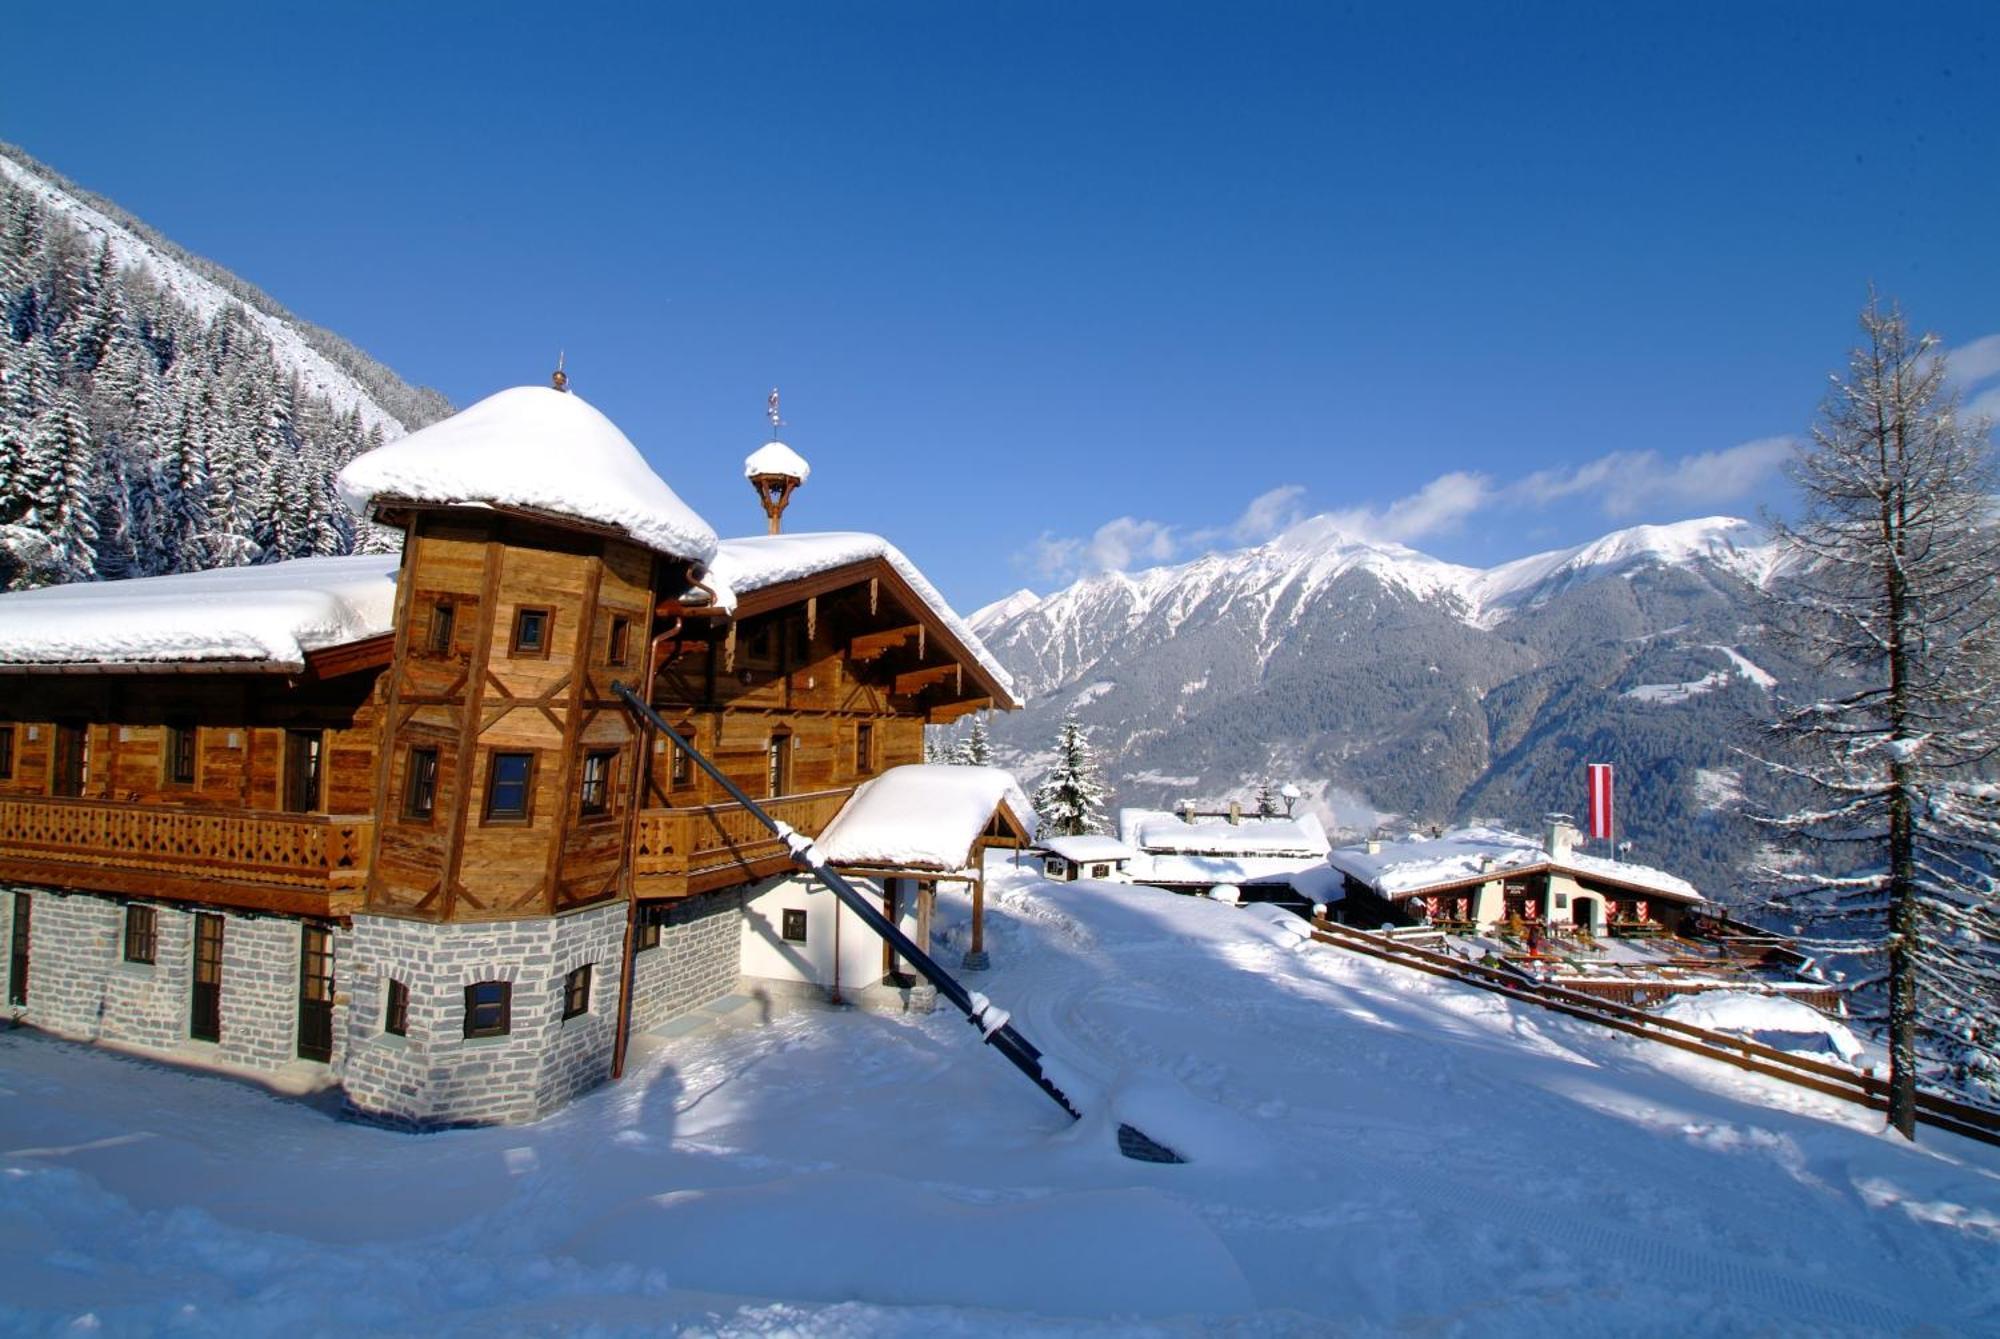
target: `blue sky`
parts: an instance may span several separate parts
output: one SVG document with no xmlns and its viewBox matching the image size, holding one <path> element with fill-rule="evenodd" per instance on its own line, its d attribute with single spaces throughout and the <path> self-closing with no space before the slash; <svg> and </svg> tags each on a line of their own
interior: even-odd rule
<svg viewBox="0 0 2000 1339">
<path fill-rule="evenodd" d="M 762 438 L 764 393 L 782 387 L 789 439 L 816 467 L 790 525 L 886 532 L 967 609 L 1025 583 L 1045 591 L 1083 569 L 1148 563 L 1260 538 L 1296 514 L 1336 510 L 1361 529 L 1481 566 L 1628 524 L 1783 504 L 1780 439 L 1805 430 L 1871 281 L 1956 349 L 1973 395 L 2000 401 L 2000 8 L 1990 4 L 1328 5 L 1020 4 L 36 6 L 11 14 L 0 134 L 460 404 L 545 375 L 565 348 L 576 388 L 626 428 L 678 491 L 727 533 L 761 522 L 739 462 Z"/>
</svg>

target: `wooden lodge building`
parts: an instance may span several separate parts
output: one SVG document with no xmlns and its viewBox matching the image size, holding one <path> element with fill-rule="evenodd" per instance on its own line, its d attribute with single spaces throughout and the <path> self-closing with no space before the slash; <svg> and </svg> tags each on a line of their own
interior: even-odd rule
<svg viewBox="0 0 2000 1339">
<path fill-rule="evenodd" d="M 816 836 L 868 779 L 922 759 L 924 725 L 1015 703 L 1008 678 L 914 567 L 877 536 L 778 534 L 778 516 L 805 472 L 777 481 L 749 470 L 773 533 L 724 542 L 665 485 L 616 426 L 559 387 L 512 389 L 351 462 L 340 478 L 350 502 L 403 533 L 401 555 L 336 558 L 0 595 L 0 998 L 15 1021 L 174 1059 L 339 1081 L 357 1111 L 415 1125 L 534 1119 L 615 1072 L 628 1036 L 744 987 L 745 945 L 772 936 L 806 946 L 833 932 L 833 898 L 796 898 L 786 850 L 612 694 L 613 681 L 645 685 L 656 708 L 780 820 Z M 877 886 L 927 922 L 929 883 L 915 876 Z M 760 898 L 797 901 L 775 927 L 752 916 Z M 1026 837 L 998 815 L 982 843 Z M 763 953 L 759 970 L 782 979 L 788 958 Z M 888 970 L 848 986 L 896 985 Z"/>
</svg>

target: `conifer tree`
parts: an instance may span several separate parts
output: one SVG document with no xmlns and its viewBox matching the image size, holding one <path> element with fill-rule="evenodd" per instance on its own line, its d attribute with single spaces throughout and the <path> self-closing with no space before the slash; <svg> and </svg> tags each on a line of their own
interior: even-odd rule
<svg viewBox="0 0 2000 1339">
<path fill-rule="evenodd" d="M 1274 818 L 1280 813 L 1280 805 L 1276 794 L 1267 780 L 1259 784 L 1255 799 L 1256 814 L 1262 818 Z"/>
<path fill-rule="evenodd" d="M 1085 728 L 1080 725 L 1073 710 L 1063 719 L 1055 744 L 1056 759 L 1051 771 L 1032 799 L 1039 816 L 1041 837 L 1077 835 L 1104 831 L 1103 807 L 1109 791 L 1101 782 Z"/>
<path fill-rule="evenodd" d="M 975 717 L 964 745 L 964 762 L 973 766 L 990 766 L 992 761 L 992 749 L 984 714 Z"/>
<path fill-rule="evenodd" d="M 1777 905 L 1830 927 L 1822 950 L 1857 955 L 1876 966 L 1859 984 L 1862 1017 L 1886 1026 L 1890 1060 L 1889 1124 L 1913 1139 L 1920 1068 L 2000 1097 L 2000 905 L 1995 896 L 1995 855 L 2000 852 L 2000 797 L 1988 779 L 2000 747 L 2000 554 L 1991 510 L 1995 483 L 1987 425 L 1963 418 L 1931 335 L 1912 339 L 1899 312 L 1872 299 L 1860 318 L 1864 339 L 1829 393 L 1812 439 L 1792 464 L 1806 504 L 1799 523 L 1777 527 L 1799 570 L 1786 595 L 1789 634 L 1846 688 L 1840 695 L 1788 707 L 1774 726 L 1772 767 L 1818 792 L 1816 805 L 1766 822 L 1803 840 L 1820 857 L 1806 870 L 1770 871 L 1783 882 Z"/>
<path fill-rule="evenodd" d="M 74 395 L 65 389 L 33 424 L 20 467 L 20 487 L 28 502 L 18 524 L 48 546 L 45 554 L 16 580 L 23 585 L 40 585 L 89 579 L 94 575 L 96 528 L 92 496 L 93 448 L 87 424 Z"/>
</svg>

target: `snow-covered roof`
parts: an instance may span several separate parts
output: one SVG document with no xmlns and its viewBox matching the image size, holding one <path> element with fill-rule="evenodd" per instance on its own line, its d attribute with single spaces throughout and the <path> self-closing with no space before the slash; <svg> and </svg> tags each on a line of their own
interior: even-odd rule
<svg viewBox="0 0 2000 1339">
<path fill-rule="evenodd" d="M 860 532 L 807 532 L 726 539 L 720 542 L 705 580 L 716 592 L 719 606 L 733 610 L 739 597 L 767 587 L 806 578 L 871 559 L 882 559 L 898 574 L 941 626 L 960 642 L 987 675 L 1012 698 L 1015 694 L 1014 681 L 938 592 L 901 551 L 881 536 Z"/>
<path fill-rule="evenodd" d="M 1323 857 L 1331 847 L 1320 820 L 1311 813 L 1292 818 L 1262 818 L 1247 814 L 1236 824 L 1220 818 L 1189 823 L 1174 814 L 1157 810 L 1125 809 L 1119 815 L 1120 838 L 1144 852 L 1235 856 L 1252 855 L 1269 856 Z"/>
<path fill-rule="evenodd" d="M 610 527 L 655 550 L 705 564 L 713 557 L 718 540 L 714 530 L 674 493 L 611 420 L 578 396 L 546 387 L 524 386 L 503 390 L 450 417 L 354 459 L 339 473 L 339 488 L 351 506 L 362 512 L 373 498 L 394 498 L 442 505 L 519 507 Z"/>
<path fill-rule="evenodd" d="M 1387 898 L 1407 897 L 1435 888 L 1468 884 L 1514 872 L 1547 869 L 1628 886 L 1684 901 L 1702 900 L 1694 886 L 1680 877 L 1648 866 L 1571 852 L 1557 858 L 1533 839 L 1498 828 L 1474 827 L 1450 830 L 1437 837 L 1382 842 L 1373 853 L 1364 846 L 1345 846 L 1328 853 L 1327 863 Z"/>
<path fill-rule="evenodd" d="M 1184 854 L 1149 854 L 1141 852 L 1128 866 L 1127 873 L 1136 883 L 1180 887 L 1207 886 L 1224 883 L 1241 886 L 1274 883 L 1295 883 L 1326 867 L 1322 858 L 1293 856 L 1249 856 L 1231 857 Z"/>
<path fill-rule="evenodd" d="M 1099 834 L 1049 837 L 1040 843 L 1049 852 L 1074 863 L 1082 863 L 1129 860 L 1137 855 L 1129 846 L 1113 837 Z"/>
<path fill-rule="evenodd" d="M 832 865 L 957 872 L 971 866 L 973 847 L 997 814 L 1005 809 L 1023 833 L 1033 834 L 1036 814 L 1012 775 L 1002 769 L 938 764 L 896 766 L 860 786 L 814 842 L 821 859 Z"/>
<path fill-rule="evenodd" d="M 243 662 L 286 671 L 303 667 L 306 653 L 391 631 L 399 559 L 392 554 L 298 559 L 274 564 L 109 582 L 78 583 L 0 595 L 0 664 L 139 665 L 159 663 Z"/>
<path fill-rule="evenodd" d="M 786 476 L 803 483 L 809 476 L 811 470 L 807 461 L 792 448 L 783 442 L 771 441 L 752 452 L 745 460 L 745 476 L 750 479 L 759 476 Z"/>
<path fill-rule="evenodd" d="M 1825 1049 L 1850 1062 L 1862 1054 L 1864 1048 L 1848 1027 L 1798 1000 L 1781 995 L 1735 991 L 1707 991 L 1676 996 L 1651 1010 L 1660 1016 L 1711 1030 L 1739 1033 L 1786 1051 Z M 1821 1046 L 1799 1045 L 1805 1038 L 1823 1041 Z"/>
</svg>

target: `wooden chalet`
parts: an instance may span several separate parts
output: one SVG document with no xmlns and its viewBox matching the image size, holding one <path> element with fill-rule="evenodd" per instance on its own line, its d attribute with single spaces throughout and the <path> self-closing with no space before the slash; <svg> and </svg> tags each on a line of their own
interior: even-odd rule
<svg viewBox="0 0 2000 1339">
<path fill-rule="evenodd" d="M 1015 703 L 1007 677 L 902 554 L 874 535 L 770 535 L 725 542 L 678 500 L 609 420 L 562 389 L 516 388 L 356 460 L 341 477 L 349 498 L 403 534 L 402 552 L 0 595 L 0 921 L 6 1001 L 16 1019 L 61 1033 L 146 1047 L 178 1058 L 264 1070 L 323 1065 L 358 1110 L 414 1125 L 533 1118 L 611 1073 L 628 1035 L 737 988 L 745 898 L 791 868 L 784 850 L 663 739 L 652 738 L 612 693 L 613 682 L 645 685 L 656 707 L 749 793 L 801 833 L 818 834 L 869 777 L 922 758 L 923 725 Z"/>
</svg>

